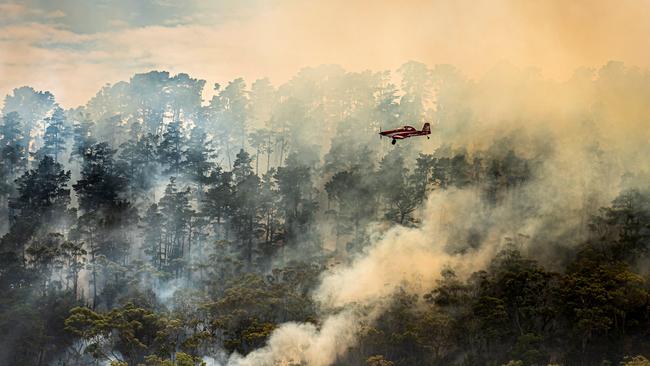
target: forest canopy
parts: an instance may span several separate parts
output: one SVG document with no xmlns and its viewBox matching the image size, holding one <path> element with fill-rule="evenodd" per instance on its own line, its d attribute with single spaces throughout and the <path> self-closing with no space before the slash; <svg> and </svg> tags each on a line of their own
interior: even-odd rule
<svg viewBox="0 0 650 366">
<path fill-rule="evenodd" d="M 265 78 L 251 81 L 240 78 L 213 85 L 184 73 L 150 71 L 102 88 L 84 105 L 72 108 L 59 104 L 52 92 L 19 86 L 3 99 L 0 124 L 0 332 L 0 365 L 318 365 L 650 365 L 650 163 L 650 72 L 613 61 L 596 70 L 580 69 L 563 82 L 544 78 L 539 71 L 500 63 L 478 78 L 470 78 L 451 65 L 427 65 L 410 60 L 396 70 L 351 72 L 333 64 L 304 69 L 280 86 Z M 380 129 L 411 125 L 419 129 L 425 121 L 432 124 L 432 139 L 410 138 L 393 145 L 377 136 Z"/>
</svg>

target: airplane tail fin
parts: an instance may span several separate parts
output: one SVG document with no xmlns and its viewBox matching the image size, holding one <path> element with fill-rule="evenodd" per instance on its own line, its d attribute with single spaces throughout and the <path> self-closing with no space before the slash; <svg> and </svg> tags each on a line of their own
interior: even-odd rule
<svg viewBox="0 0 650 366">
<path fill-rule="evenodd" d="M 431 132 L 431 130 L 430 123 L 426 122 L 428 123 L 424 123 L 424 125 L 422 129 L 422 132 L 426 132 L 428 134 L 432 133 Z"/>
</svg>

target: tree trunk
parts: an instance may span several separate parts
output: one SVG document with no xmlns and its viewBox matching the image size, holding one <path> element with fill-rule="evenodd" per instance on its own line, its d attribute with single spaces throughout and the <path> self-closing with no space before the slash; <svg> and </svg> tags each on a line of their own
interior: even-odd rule
<svg viewBox="0 0 650 366">
<path fill-rule="evenodd" d="M 256 166 L 255 173 L 258 177 L 259 175 L 258 171 L 259 161 L 259 157 L 260 151 L 259 144 L 257 148 L 256 159 Z"/>
<path fill-rule="evenodd" d="M 268 175 L 270 168 L 270 158 L 272 149 L 271 148 L 271 135 L 269 134 L 268 140 L 266 148 L 267 158 L 267 165 L 266 172 Z"/>
<path fill-rule="evenodd" d="M 186 265 L 187 275 L 188 280 L 191 280 L 191 271 L 190 267 L 191 259 L 191 248 L 192 232 L 193 228 L 192 223 L 192 219 L 191 216 L 189 221 L 190 223 L 188 232 L 187 247 L 187 261 Z"/>
<path fill-rule="evenodd" d="M 228 139 L 226 139 L 226 152 L 228 160 L 229 168 L 229 170 L 232 170 L 232 166 L 230 152 L 230 148 Z"/>
<path fill-rule="evenodd" d="M 96 307 L 97 301 L 97 286 L 96 267 L 95 255 L 94 250 L 92 254 L 93 270 L 93 274 L 92 272 L 93 280 L 93 311 Z"/>
<path fill-rule="evenodd" d="M 76 269 L 74 270 L 73 279 L 73 289 L 74 297 L 75 301 L 77 299 L 78 285 L 78 270 Z"/>
</svg>

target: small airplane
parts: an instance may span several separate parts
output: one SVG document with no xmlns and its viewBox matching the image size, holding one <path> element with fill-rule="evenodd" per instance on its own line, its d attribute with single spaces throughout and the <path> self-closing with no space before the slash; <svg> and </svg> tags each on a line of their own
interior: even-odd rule
<svg viewBox="0 0 650 366">
<path fill-rule="evenodd" d="M 380 138 L 386 136 L 392 139 L 392 144 L 394 145 L 398 139 L 403 139 L 411 137 L 420 136 L 427 136 L 428 140 L 431 132 L 430 124 L 425 122 L 421 132 L 411 126 L 404 126 L 400 128 L 392 130 L 381 131 L 379 132 Z"/>
</svg>

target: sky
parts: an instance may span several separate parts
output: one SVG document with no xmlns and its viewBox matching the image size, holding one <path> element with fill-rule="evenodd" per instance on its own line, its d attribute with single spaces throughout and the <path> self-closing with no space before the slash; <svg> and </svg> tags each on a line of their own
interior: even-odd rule
<svg viewBox="0 0 650 366">
<path fill-rule="evenodd" d="M 53 92 L 63 107 L 73 107 L 86 103 L 104 84 L 127 80 L 135 73 L 163 69 L 175 73 L 184 72 L 212 83 L 223 83 L 241 76 L 250 83 L 259 77 L 269 77 L 275 85 L 286 81 L 304 67 L 335 63 L 351 71 L 396 69 L 404 62 L 414 60 L 428 64 L 451 63 L 471 77 L 479 76 L 498 63 L 505 61 L 521 67 L 536 67 L 548 78 L 566 79 L 579 67 L 597 68 L 612 59 L 643 68 L 650 67 L 650 0 L 429 0 L 381 1 L 351 0 L 304 1 L 292 0 L 223 0 L 219 1 L 129 0 L 0 0 L 0 95 L 7 95 L 13 88 L 25 85 Z"/>
</svg>

